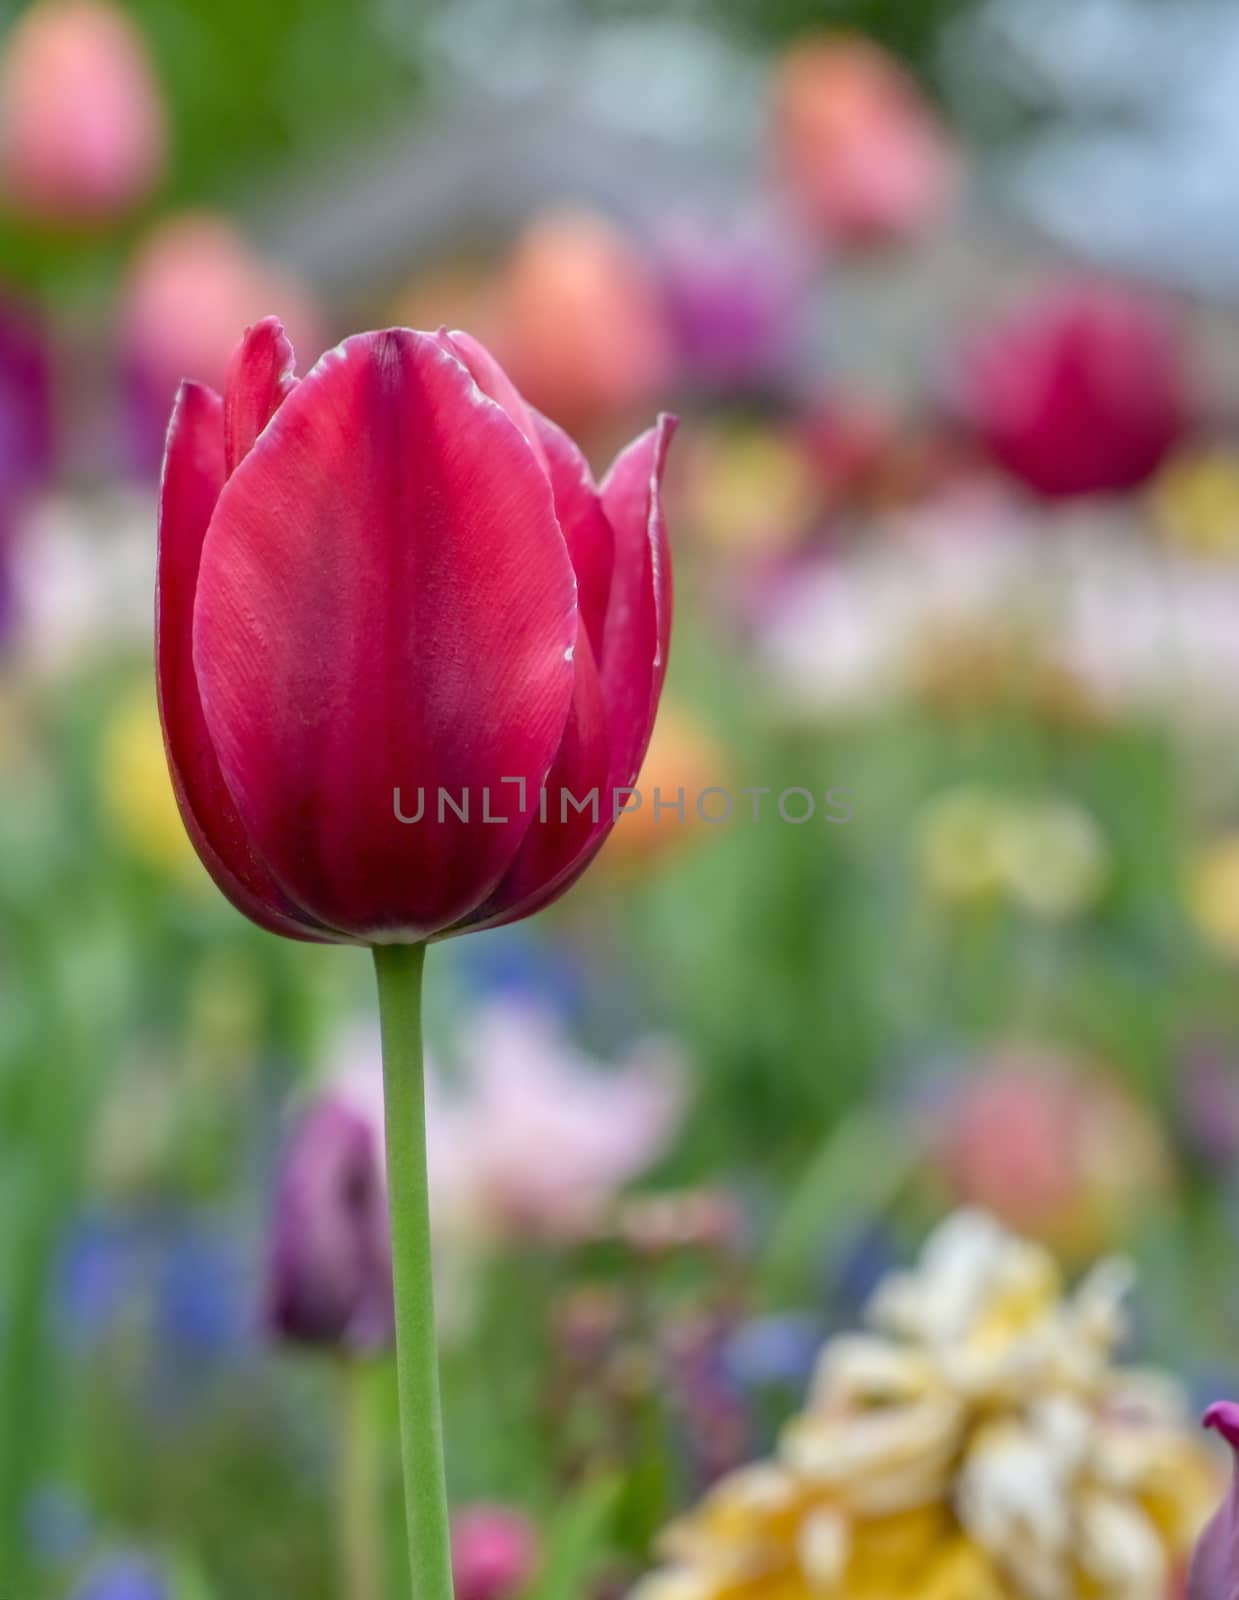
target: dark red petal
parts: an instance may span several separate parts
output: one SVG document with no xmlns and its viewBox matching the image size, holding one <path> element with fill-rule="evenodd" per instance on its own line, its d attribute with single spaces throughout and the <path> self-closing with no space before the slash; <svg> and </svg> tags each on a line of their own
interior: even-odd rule
<svg viewBox="0 0 1239 1600">
<path fill-rule="evenodd" d="M 432 336 L 399 329 L 358 336 L 328 354 L 288 398 L 220 497 L 205 545 L 195 613 L 195 655 L 207 721 L 225 778 L 257 847 L 287 891 L 324 921 L 371 940 L 424 939 L 461 918 L 487 898 L 512 861 L 530 820 L 525 815 L 500 825 L 483 820 L 483 790 L 490 788 L 491 813 L 504 815 L 502 778 L 524 779 L 530 793 L 540 786 L 561 743 L 573 690 L 573 653 L 578 625 L 573 574 L 542 468 L 504 411 L 480 392 L 464 365 Z M 469 796 L 467 822 L 437 804 L 438 789 Z M 425 791 L 425 814 L 418 823 L 400 823 L 393 807 L 397 788 L 403 813 L 416 815 L 418 789 Z"/>
<path fill-rule="evenodd" d="M 467 919 L 468 927 L 495 926 L 516 921 L 553 899 L 583 853 L 610 829 L 612 800 L 607 788 L 609 757 L 608 731 L 597 671 L 587 633 L 579 634 L 574 657 L 576 670 L 573 699 L 561 745 L 541 794 L 529 794 L 526 798 L 533 819 L 511 866 L 487 902 Z M 514 805 L 519 798 L 509 785 L 509 799 Z"/>
<path fill-rule="evenodd" d="M 230 476 L 248 453 L 271 417 L 296 384 L 294 351 L 278 318 L 271 316 L 247 329 L 231 360 L 226 379 L 224 403 L 224 450 L 226 475 Z"/>
<path fill-rule="evenodd" d="M 597 657 L 603 649 L 605 620 L 615 560 L 615 537 L 603 508 L 598 488 L 585 457 L 567 433 L 536 411 L 532 418 L 547 463 L 558 516 L 577 578 L 579 610 Z"/>
<path fill-rule="evenodd" d="M 224 480 L 224 406 L 210 388 L 186 382 L 179 393 L 169 429 L 161 489 L 156 620 L 157 673 L 160 710 L 172 781 L 180 810 L 193 844 L 218 886 L 240 911 L 267 930 L 305 940 L 332 937 L 291 905 L 254 854 L 221 774 L 204 720 L 192 658 L 192 616 L 203 540 Z"/>
<path fill-rule="evenodd" d="M 550 478 L 556 511 L 578 582 L 580 612 L 596 654 L 602 649 L 603 628 L 614 560 L 614 541 L 589 464 L 573 440 L 562 429 L 528 405 L 497 360 L 475 337 L 458 330 L 438 335 L 441 341 L 464 362 L 481 389 L 502 407 L 525 436 Z"/>
<path fill-rule="evenodd" d="M 675 419 L 664 415 L 655 428 L 635 441 L 617 459 L 601 492 L 616 539 L 616 574 L 606 621 L 607 669 L 598 677 L 607 727 L 606 753 L 567 739 L 547 788 L 553 796 L 561 782 L 578 796 L 596 780 L 593 762 L 606 761 L 599 820 L 596 826 L 540 841 L 536 837 L 546 826 L 536 819 L 510 873 L 485 907 L 467 921 L 469 927 L 502 925 L 532 915 L 568 891 L 590 864 L 614 826 L 616 788 L 626 789 L 635 783 L 649 743 L 666 669 L 671 617 L 671 572 L 660 484 Z M 585 707 L 588 684 L 578 681 L 575 709 Z M 582 670 L 593 665 L 578 644 L 577 659 Z M 561 779 L 560 773 L 574 768 L 578 776 Z"/>
<path fill-rule="evenodd" d="M 615 568 L 607 610 L 600 676 L 610 729 L 612 784 L 622 786 L 634 784 L 647 748 L 666 671 L 672 608 L 670 561 L 660 482 L 677 419 L 664 414 L 655 426 L 620 453 L 602 485 L 602 504 L 615 536 Z"/>
</svg>

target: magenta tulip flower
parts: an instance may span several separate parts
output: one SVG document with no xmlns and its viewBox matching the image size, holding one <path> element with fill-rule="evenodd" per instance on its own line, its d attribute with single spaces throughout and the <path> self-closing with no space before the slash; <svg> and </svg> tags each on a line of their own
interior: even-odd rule
<svg viewBox="0 0 1239 1600">
<path fill-rule="evenodd" d="M 1036 493 L 1048 499 L 1130 491 L 1150 477 L 1190 424 L 1190 408 L 1186 367 L 1176 322 L 1162 303 L 1126 288 L 1092 282 L 1066 284 L 982 329 L 967 342 L 957 364 L 958 401 L 965 423 L 999 464 Z"/>
<path fill-rule="evenodd" d="M 234 359 L 223 398 L 197 383 L 183 384 L 169 432 L 161 500 L 157 643 L 160 698 L 169 764 L 185 824 L 205 864 L 232 903 L 266 929 L 302 939 L 376 943 L 419 942 L 524 917 L 563 893 L 599 849 L 640 766 L 651 732 L 667 661 L 671 578 L 658 484 L 673 423 L 666 417 L 622 452 L 599 488 L 574 442 L 526 404 L 489 354 L 467 335 L 393 329 L 347 339 L 298 383 L 282 327 L 273 318 L 249 329 Z"/>
<path fill-rule="evenodd" d="M 597 852 L 631 794 L 653 727 L 668 656 L 671 576 L 659 486 L 673 421 L 666 417 L 622 452 L 599 487 L 573 440 L 529 407 L 490 353 L 467 335 L 394 329 L 348 338 L 299 382 L 283 327 L 271 318 L 246 331 L 220 394 L 197 382 L 182 384 L 170 427 L 162 481 L 156 635 L 159 700 L 172 779 L 186 827 L 204 863 L 230 901 L 264 929 L 298 939 L 373 945 L 379 986 L 396 1345 L 410 1563 L 416 1600 L 451 1600 L 451 1554 L 442 1450 L 430 1251 L 420 990 L 426 942 L 525 917 L 565 892 Z M 337 1249 L 371 1250 L 372 1231 L 326 1218 L 331 1274 L 297 1304 L 297 1320 L 338 1322 L 359 1279 L 338 1269 Z"/>
<path fill-rule="evenodd" d="M 1187 1600 L 1239 1600 L 1239 1476 L 1237 1476 L 1222 1505 L 1202 1534 L 1191 1565 L 1187 1589 Z M 1205 1416 L 1205 1426 L 1217 1430 L 1234 1452 L 1239 1450 L 1239 1404 L 1221 1402 L 1211 1406 Z"/>
<path fill-rule="evenodd" d="M 527 1517 L 516 1509 L 502 1505 L 480 1503 L 464 1507 L 452 1521 L 452 1564 L 456 1600 L 509 1600 L 523 1590 L 535 1570 L 538 1551 L 535 1531 Z"/>
</svg>

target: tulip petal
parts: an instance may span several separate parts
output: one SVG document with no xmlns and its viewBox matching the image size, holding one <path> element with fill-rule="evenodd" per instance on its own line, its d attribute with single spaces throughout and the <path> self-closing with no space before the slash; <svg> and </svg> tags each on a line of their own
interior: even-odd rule
<svg viewBox="0 0 1239 1600">
<path fill-rule="evenodd" d="M 528 404 L 493 355 L 473 335 L 457 330 L 439 335 L 441 342 L 462 360 L 483 392 L 500 404 L 523 434 L 550 478 L 555 508 L 578 582 L 580 612 L 596 653 L 602 648 L 603 627 L 614 559 L 614 536 L 601 506 L 600 495 L 585 457 L 568 434 Z"/>
<path fill-rule="evenodd" d="M 561 743 L 573 691 L 577 615 L 574 578 L 544 473 L 518 429 L 434 336 L 397 329 L 355 337 L 325 356 L 282 406 L 221 495 L 205 544 L 195 612 L 195 656 L 206 718 L 225 778 L 259 850 L 289 894 L 325 921 L 373 942 L 430 938 L 483 902 L 507 869 L 530 823 L 526 815 L 501 825 L 485 819 L 482 791 L 490 789 L 490 810 L 501 814 L 500 779 L 524 780 L 531 794 L 542 785 Z M 438 802 L 440 788 L 465 801 L 465 817 Z"/>
<path fill-rule="evenodd" d="M 615 535 L 602 506 L 599 490 L 586 459 L 569 435 L 539 412 L 533 412 L 534 426 L 546 459 L 558 516 L 577 578 L 579 609 L 597 658 L 604 644 L 605 620 L 615 561 Z"/>
<path fill-rule="evenodd" d="M 567 739 L 547 790 L 556 795 L 561 783 L 578 796 L 597 779 L 597 760 L 606 770 L 598 824 L 570 838 L 564 833 L 547 849 L 535 838 L 547 825 L 535 821 L 510 874 L 488 904 L 467 923 L 470 928 L 500 926 L 533 914 L 566 892 L 586 870 L 609 835 L 615 820 L 616 788 L 629 788 L 635 781 L 649 743 L 666 669 L 671 617 L 671 573 L 660 487 L 667 450 L 676 425 L 674 417 L 662 416 L 656 427 L 634 441 L 616 460 L 601 492 L 616 544 L 616 568 L 606 617 L 605 644 L 608 653 L 599 681 L 607 727 L 607 752 Z M 580 774 L 570 779 L 560 774 L 571 766 Z M 578 659 L 592 665 L 592 657 L 584 658 L 578 641 Z M 563 846 L 575 845 L 575 855 L 568 855 Z M 558 860 L 560 866 L 539 880 Z M 589 689 L 578 683 L 579 696 Z"/>
<path fill-rule="evenodd" d="M 160 711 L 173 786 L 184 823 L 199 855 L 220 889 L 243 914 L 270 931 L 310 941 L 332 936 L 291 905 L 255 856 L 223 779 L 205 723 L 192 658 L 192 618 L 203 540 L 224 481 L 224 405 L 212 389 L 188 382 L 181 387 L 170 424 L 161 489 L 156 630 Z"/>
<path fill-rule="evenodd" d="M 1225 1500 L 1201 1536 L 1193 1558 L 1187 1588 L 1187 1600 L 1239 1600 L 1239 1476 L 1236 1476 Z M 1222 1401 L 1210 1407 L 1204 1418 L 1204 1425 L 1217 1431 L 1234 1451 L 1239 1451 L 1239 1405 Z"/>
<path fill-rule="evenodd" d="M 521 919 L 555 898 L 585 852 L 611 829 L 611 797 L 605 786 L 609 754 L 608 730 L 599 680 L 588 635 L 583 630 L 578 636 L 574 659 L 576 667 L 573 700 L 560 748 L 541 794 L 526 797 L 534 817 L 511 865 L 488 901 L 452 932 L 501 925 Z"/>
<path fill-rule="evenodd" d="M 615 536 L 615 569 L 608 603 L 601 666 L 601 678 L 611 734 L 611 784 L 623 786 L 634 784 L 647 748 L 666 671 L 671 621 L 671 571 L 660 482 L 677 419 L 663 414 L 655 427 L 630 444 L 616 459 L 601 488 L 602 503 Z"/>
<path fill-rule="evenodd" d="M 442 347 L 461 361 L 483 393 L 500 405 L 524 436 L 540 463 L 546 468 L 546 460 L 532 410 L 499 362 L 481 342 L 463 330 L 441 330 L 437 338 Z"/>
<path fill-rule="evenodd" d="M 296 384 L 294 351 L 278 318 L 271 316 L 247 329 L 230 362 L 226 381 L 224 403 L 224 446 L 226 475 L 230 477 L 249 451 L 271 417 Z"/>
</svg>

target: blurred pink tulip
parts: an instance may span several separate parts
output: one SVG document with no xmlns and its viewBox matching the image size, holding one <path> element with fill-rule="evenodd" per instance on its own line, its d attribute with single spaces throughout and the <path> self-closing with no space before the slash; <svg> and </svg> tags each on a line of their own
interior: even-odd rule
<svg viewBox="0 0 1239 1600">
<path fill-rule="evenodd" d="M 596 216 L 572 213 L 549 216 L 535 222 L 517 242 L 498 286 L 492 342 L 495 352 L 526 399 L 573 432 L 612 420 L 645 403 L 664 382 L 671 368 L 670 342 L 655 274 L 636 246 L 609 222 Z"/>
<path fill-rule="evenodd" d="M 289 271 L 261 257 L 229 219 L 206 212 L 188 212 L 167 219 L 147 236 L 132 267 L 122 316 L 125 359 L 131 389 L 135 450 L 142 467 L 159 466 L 168 416 L 180 380 L 188 378 L 223 392 L 240 330 L 273 314 L 279 316 L 295 348 L 318 351 L 328 343 L 320 310 L 309 290 Z"/>
<path fill-rule="evenodd" d="M 165 166 L 167 137 L 164 105 L 147 52 L 124 10 L 106 0 L 35 0 L 12 29 L 0 60 L 0 179 L 10 208 L 35 220 L 62 225 L 105 223 L 130 211 L 151 193 Z"/>
<path fill-rule="evenodd" d="M 1168 1148 L 1154 1120 L 1112 1072 L 1015 1047 L 998 1055 L 984 1072 L 967 1076 L 949 1105 L 943 1132 L 942 1167 L 953 1201 L 986 1209 L 1017 1230 L 1046 1241 L 1067 1258 L 1082 1259 L 1110 1246 L 1136 1220 L 1141 1206 L 1155 1201 L 1170 1185 L 1172 1170 Z"/>
<path fill-rule="evenodd" d="M 849 35 L 812 38 L 795 47 L 782 62 L 776 80 L 774 119 L 775 160 L 805 223 L 842 249 L 894 243 L 916 237 L 939 218 L 952 199 L 958 181 L 957 158 L 940 121 L 905 71 L 875 43 Z"/>
<path fill-rule="evenodd" d="M 531 1523 L 520 1511 L 500 1505 L 478 1504 L 462 1508 L 452 1519 L 452 1568 L 456 1600 L 508 1600 L 523 1589 L 533 1572 L 537 1557 L 537 1539 Z"/>
<path fill-rule="evenodd" d="M 604 1068 L 576 1050 L 551 1015 L 529 1004 L 494 1004 L 479 1014 L 461 1040 L 459 1089 L 454 1093 L 437 1074 L 430 1080 L 427 1112 L 432 1195 L 436 1229 L 462 1241 L 516 1235 L 573 1240 L 591 1234 L 620 1189 L 651 1166 L 671 1140 L 682 1114 L 683 1094 L 679 1059 L 666 1050 L 648 1046 L 620 1067 Z"/>
<path fill-rule="evenodd" d="M 1054 289 L 988 326 L 965 342 L 955 373 L 958 405 L 965 423 L 1003 467 L 1037 493 L 1050 499 L 1131 490 L 1149 478 L 1188 426 L 1190 410 L 1187 373 L 1176 321 L 1165 306 L 1135 291 L 1100 283 L 1073 283 Z"/>
<path fill-rule="evenodd" d="M 1186 1600 L 1239 1600 L 1239 1476 L 1237 1476 L 1219 1509 L 1201 1536 L 1192 1563 L 1188 1580 Z M 1210 1407 L 1204 1418 L 1205 1426 L 1217 1431 L 1234 1452 L 1239 1451 L 1239 1405 L 1221 1401 Z"/>
</svg>

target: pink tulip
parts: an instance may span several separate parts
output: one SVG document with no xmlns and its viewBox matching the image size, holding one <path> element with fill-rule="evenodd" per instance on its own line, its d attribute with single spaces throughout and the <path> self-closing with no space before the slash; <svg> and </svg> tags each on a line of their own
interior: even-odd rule
<svg viewBox="0 0 1239 1600">
<path fill-rule="evenodd" d="M 965 344 L 958 366 L 958 399 L 965 421 L 1000 465 L 1043 497 L 1052 498 L 1131 490 L 1150 477 L 1189 424 L 1188 380 L 1176 323 L 1164 306 L 1134 291 L 1101 284 L 1069 284 L 1044 295 L 981 331 Z"/>
<path fill-rule="evenodd" d="M 1187 1600 L 1239 1600 L 1239 1477 L 1236 1477 L 1223 1503 L 1201 1536 L 1190 1569 L 1187 1588 Z M 1234 1451 L 1239 1451 L 1239 1405 L 1221 1401 L 1210 1407 L 1204 1418 L 1205 1426 L 1217 1431 Z"/>
<path fill-rule="evenodd" d="M 0 179 L 11 207 L 35 220 L 59 224 L 96 224 L 126 214 L 147 196 L 161 176 L 167 155 L 164 105 L 145 48 L 124 10 L 106 0 L 36 0 L 13 27 L 0 62 Z"/>
<path fill-rule="evenodd" d="M 668 376 L 673 358 L 657 277 L 636 246 L 608 221 L 590 215 L 564 214 L 538 220 L 520 238 L 506 267 L 497 295 L 495 346 L 521 393 L 567 428 L 586 428 L 645 405 Z"/>
<path fill-rule="evenodd" d="M 237 340 L 237 330 L 274 313 L 280 317 L 295 346 L 320 350 L 326 339 L 323 317 L 311 293 L 291 272 L 260 257 L 231 220 L 206 212 L 186 212 L 169 218 L 147 234 L 131 270 L 122 315 L 123 356 L 130 384 L 135 441 L 140 465 L 158 468 L 169 409 L 181 379 L 188 377 L 222 391 Z"/>
<path fill-rule="evenodd" d="M 460 1509 L 452 1521 L 452 1568 L 456 1600 L 509 1600 L 523 1589 L 533 1572 L 537 1557 L 537 1541 L 533 1527 L 523 1513 L 501 1505 L 477 1504 Z"/>
<path fill-rule="evenodd" d="M 160 700 L 169 760 L 183 819 L 206 866 L 235 905 L 263 927 L 295 938 L 339 942 L 416 942 L 520 919 L 564 893 L 596 853 L 615 821 L 617 797 L 634 781 L 651 734 L 667 660 L 671 582 L 659 483 L 673 421 L 665 418 L 621 453 L 599 489 L 574 442 L 527 406 L 497 362 L 469 335 L 393 329 L 350 337 L 298 382 L 291 347 L 276 319 L 250 328 L 234 357 L 223 398 L 200 382 L 183 384 L 170 428 L 161 498 L 157 641 Z"/>
<path fill-rule="evenodd" d="M 796 47 L 781 64 L 776 85 L 774 130 L 777 165 L 805 222 L 837 247 L 856 248 L 912 239 L 940 217 L 957 185 L 957 159 L 937 118 L 904 70 L 874 43 L 847 35 L 813 39 Z"/>
</svg>

